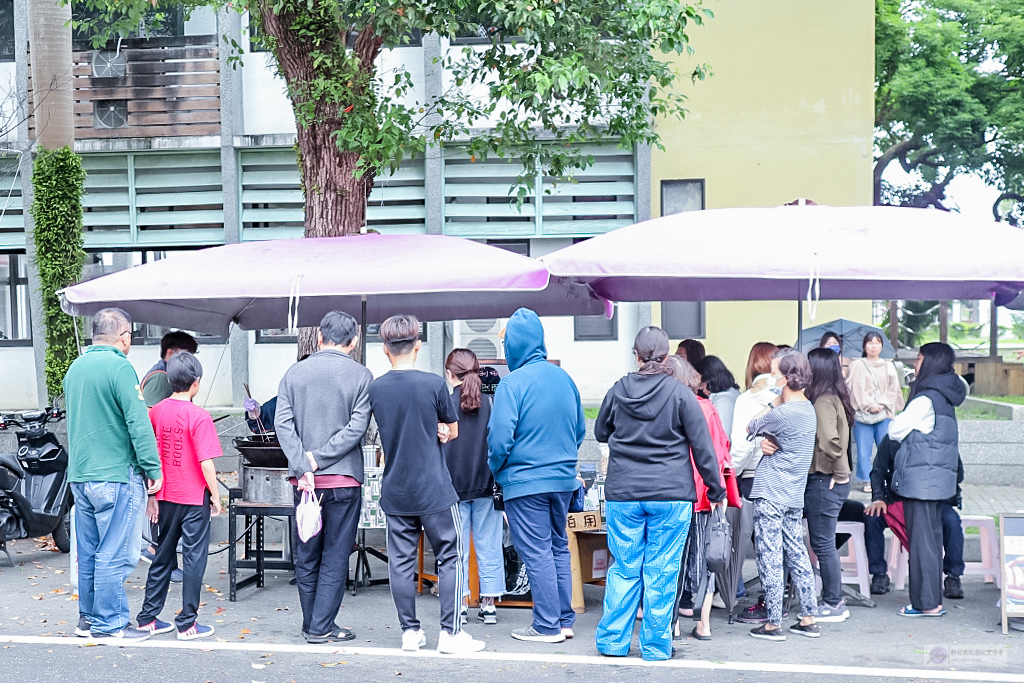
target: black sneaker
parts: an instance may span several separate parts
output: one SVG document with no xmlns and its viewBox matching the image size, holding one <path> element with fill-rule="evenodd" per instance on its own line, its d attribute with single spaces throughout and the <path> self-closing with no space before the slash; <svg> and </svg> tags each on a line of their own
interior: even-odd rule
<svg viewBox="0 0 1024 683">
<path fill-rule="evenodd" d="M 761 624 L 768 622 L 768 614 L 766 605 L 759 603 L 741 613 L 737 618 L 740 623 Z M 784 619 L 790 614 L 784 610 L 782 615 Z"/>
<path fill-rule="evenodd" d="M 786 641 L 786 636 L 781 628 L 771 630 L 767 629 L 767 624 L 762 624 L 759 626 L 751 630 L 750 635 L 756 638 L 774 641 Z"/>
<path fill-rule="evenodd" d="M 93 639 L 102 642 L 110 642 L 111 644 L 128 645 L 145 641 L 152 635 L 150 631 L 141 630 L 130 627 L 127 627 L 118 631 L 111 633 L 103 633 L 92 631 L 90 634 Z"/>
<path fill-rule="evenodd" d="M 354 640 L 356 637 L 354 633 L 348 629 L 342 628 L 335 628 L 329 634 L 321 635 L 306 634 L 306 639 L 307 643 L 314 644 L 321 644 L 335 642 L 344 642 Z"/>
<path fill-rule="evenodd" d="M 890 590 L 890 580 L 887 574 L 879 574 L 873 576 L 870 587 L 870 593 L 876 595 L 882 595 L 888 593 Z"/>
<path fill-rule="evenodd" d="M 814 623 L 806 625 L 801 625 L 800 622 L 797 622 L 789 627 L 789 632 L 811 638 L 817 638 L 821 636 L 818 624 Z"/>
<path fill-rule="evenodd" d="M 964 592 L 962 587 L 961 578 L 958 576 L 946 575 L 944 582 L 944 589 L 943 593 L 944 597 L 951 599 L 964 599 Z"/>
<path fill-rule="evenodd" d="M 75 636 L 86 638 L 90 637 L 90 633 L 91 625 L 88 619 L 84 616 L 80 616 L 76 627 L 74 631 Z"/>
</svg>

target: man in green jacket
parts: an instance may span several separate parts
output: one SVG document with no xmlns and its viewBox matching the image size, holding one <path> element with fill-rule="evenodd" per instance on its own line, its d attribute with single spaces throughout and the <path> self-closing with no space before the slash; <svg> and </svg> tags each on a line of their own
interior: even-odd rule
<svg viewBox="0 0 1024 683">
<path fill-rule="evenodd" d="M 129 606 L 123 584 L 139 561 L 147 493 L 156 493 L 162 486 L 161 460 L 136 372 L 126 357 L 131 347 L 131 319 L 124 310 L 109 307 L 95 314 L 92 325 L 92 346 L 70 366 L 64 381 L 70 453 L 68 471 L 75 502 L 75 519 L 79 569 L 79 623 L 75 634 L 125 643 L 144 641 L 151 633 L 129 627 Z"/>
</svg>

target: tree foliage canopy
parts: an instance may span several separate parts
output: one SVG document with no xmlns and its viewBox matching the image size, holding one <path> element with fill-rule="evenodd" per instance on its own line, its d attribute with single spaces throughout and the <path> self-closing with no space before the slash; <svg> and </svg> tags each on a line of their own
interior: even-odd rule
<svg viewBox="0 0 1024 683">
<path fill-rule="evenodd" d="M 712 15 L 699 4 L 672 0 L 287 0 L 183 0 L 187 11 L 199 6 L 227 7 L 252 13 L 262 39 L 277 58 L 300 128 L 328 127 L 338 150 L 358 154 L 359 172 L 373 175 L 434 144 L 458 140 L 474 157 L 516 156 L 524 160 L 525 178 L 541 170 L 561 177 L 593 161 L 577 153 L 573 144 L 601 137 L 617 139 L 625 146 L 641 143 L 659 144 L 654 118 L 683 116 L 683 96 L 676 87 L 681 78 L 703 79 L 707 72 L 702 64 L 685 74 L 678 73 L 671 58 L 691 51 L 688 31 Z M 443 45 L 458 37 L 475 36 L 480 40 L 443 50 L 437 65 L 447 70 L 443 92 L 422 95 L 406 67 L 381 72 L 380 51 L 408 44 L 412 35 L 439 34 Z M 82 8 L 75 29 L 93 36 L 97 47 L 116 35 L 129 35 L 149 13 L 170 0 L 74 0 Z"/>
<path fill-rule="evenodd" d="M 875 122 L 876 138 L 875 203 L 943 207 L 945 188 L 958 174 L 976 174 L 1003 192 L 993 209 L 997 216 L 1013 221 L 1020 220 L 1024 191 L 1024 13 L 1018 0 L 876 0 L 876 77 Z M 886 168 L 895 160 L 908 172 L 918 171 L 921 181 L 908 188 L 893 187 L 881 179 Z"/>
</svg>

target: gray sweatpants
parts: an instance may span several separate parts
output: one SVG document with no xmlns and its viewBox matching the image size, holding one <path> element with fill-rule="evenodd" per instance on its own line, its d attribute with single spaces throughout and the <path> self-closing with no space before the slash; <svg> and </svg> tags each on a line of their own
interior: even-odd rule
<svg viewBox="0 0 1024 683">
<path fill-rule="evenodd" d="M 411 516 L 387 515 L 388 559 L 390 586 L 402 630 L 420 629 L 420 622 L 416 616 L 416 578 L 418 546 L 421 530 L 425 533 L 437 562 L 441 628 L 454 635 L 461 630 L 460 610 L 462 601 L 463 565 L 461 537 L 462 533 L 461 515 L 457 504 L 447 510 L 427 515 Z"/>
</svg>

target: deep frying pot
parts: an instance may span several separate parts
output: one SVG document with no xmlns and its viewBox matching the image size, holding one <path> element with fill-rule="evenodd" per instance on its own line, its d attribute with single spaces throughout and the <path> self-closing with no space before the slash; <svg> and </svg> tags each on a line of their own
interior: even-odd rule
<svg viewBox="0 0 1024 683">
<path fill-rule="evenodd" d="M 276 440 L 270 441 L 263 440 L 259 437 L 239 437 L 234 439 L 235 448 L 242 456 L 246 464 L 253 467 L 272 468 L 288 468 L 288 461 L 279 444 Z"/>
</svg>

